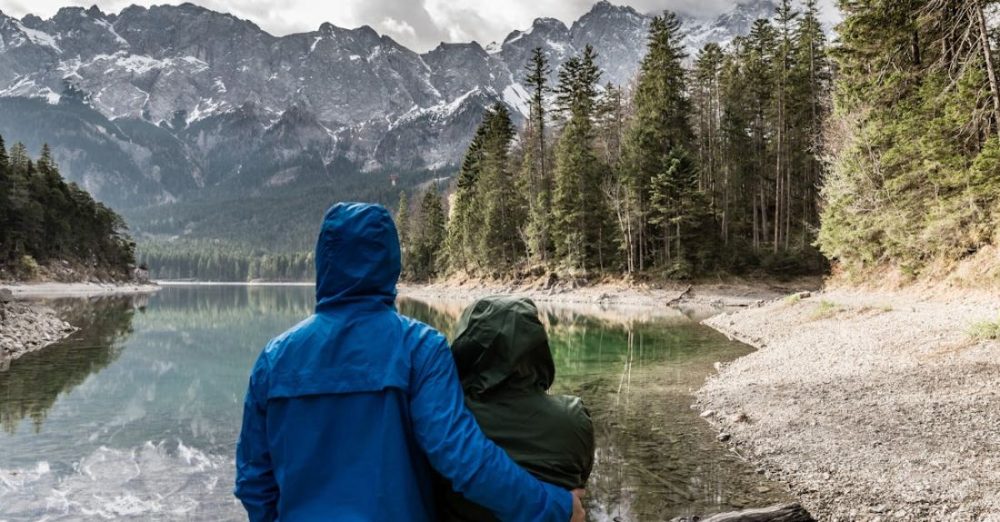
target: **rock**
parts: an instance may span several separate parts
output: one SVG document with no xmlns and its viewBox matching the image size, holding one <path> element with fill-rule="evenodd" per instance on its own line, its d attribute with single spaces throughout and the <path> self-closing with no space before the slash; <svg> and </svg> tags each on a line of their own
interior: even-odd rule
<svg viewBox="0 0 1000 522">
<path fill-rule="evenodd" d="M 722 432 L 718 434 L 717 439 L 718 441 L 723 442 L 729 441 L 731 437 L 728 433 Z"/>
<path fill-rule="evenodd" d="M 0 288 L 0 303 L 8 303 L 13 301 L 13 294 L 11 290 L 4 288 Z"/>
<path fill-rule="evenodd" d="M 741 412 L 733 415 L 729 416 L 728 420 L 733 423 L 744 423 L 749 422 L 749 418 L 746 414 Z"/>
<path fill-rule="evenodd" d="M 715 411 L 711 410 L 706 410 L 700 414 L 701 419 L 702 418 L 707 418 L 715 415 Z"/>
<path fill-rule="evenodd" d="M 888 511 L 887 507 L 885 505 L 879 504 L 880 505 L 873 506 L 868 509 L 872 513 L 879 514 L 884 513 Z"/>
</svg>

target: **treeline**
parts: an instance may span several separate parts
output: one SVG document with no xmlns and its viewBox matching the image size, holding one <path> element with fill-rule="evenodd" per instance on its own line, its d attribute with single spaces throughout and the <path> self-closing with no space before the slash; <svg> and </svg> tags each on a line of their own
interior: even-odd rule
<svg viewBox="0 0 1000 522">
<path fill-rule="evenodd" d="M 73 183 L 66 183 L 60 174 L 47 145 L 43 146 L 40 158 L 33 160 L 22 143 L 16 143 L 8 152 L 0 136 L 0 276 L 18 279 L 31 279 L 41 276 L 46 271 L 54 278 L 105 278 L 121 280 L 131 278 L 134 261 L 134 244 L 127 234 L 127 226 L 118 214 L 92 198 L 90 194 Z"/>
<path fill-rule="evenodd" d="M 835 158 L 823 192 L 826 204 L 819 241 L 822 251 L 856 274 L 887 266 L 911 276 L 949 271 L 957 263 L 998 244 L 1000 225 L 1000 115 L 998 2 L 982 0 L 881 0 L 861 2 L 843 0 L 839 2 L 845 18 L 838 31 L 840 40 L 835 56 L 838 72 L 834 115 L 830 127 L 831 150 Z M 996 270 L 996 254 L 987 254 L 986 269 Z"/>
<path fill-rule="evenodd" d="M 631 86 L 601 85 L 595 50 L 590 46 L 559 68 L 556 85 L 549 85 L 550 68 L 540 48 L 535 50 L 526 68 L 525 82 L 531 95 L 529 118 L 522 129 L 515 129 L 506 106 L 498 103 L 487 112 L 461 164 L 446 213 L 437 185 L 425 193 L 413 209 L 404 199 L 397 217 L 402 234 L 407 278 L 424 279 L 452 271 L 495 277 L 541 268 L 588 276 L 604 274 L 685 278 L 718 271 L 739 272 L 760 268 L 784 274 L 821 271 L 825 262 L 813 245 L 819 224 L 818 192 L 823 176 L 823 126 L 829 112 L 831 66 L 815 0 L 807 0 L 801 12 L 783 0 L 773 20 L 757 20 L 750 34 L 724 48 L 711 43 L 697 53 L 691 68 L 683 46 L 680 19 L 668 12 L 652 21 L 647 50 L 638 78 Z"/>
<path fill-rule="evenodd" d="M 245 249 L 226 244 L 205 240 L 207 241 L 163 242 L 145 244 L 140 247 L 138 257 L 143 266 L 149 267 L 151 278 L 162 280 L 190 280 L 232 282 L 247 282 L 257 280 L 288 282 L 309 281 L 315 278 L 314 256 L 313 252 L 269 253 L 256 249 Z"/>
</svg>

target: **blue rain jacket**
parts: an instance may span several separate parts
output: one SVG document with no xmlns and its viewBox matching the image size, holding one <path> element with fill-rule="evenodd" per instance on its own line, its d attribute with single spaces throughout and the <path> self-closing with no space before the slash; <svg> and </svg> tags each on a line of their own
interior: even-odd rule
<svg viewBox="0 0 1000 522">
<path fill-rule="evenodd" d="M 237 449 L 235 494 L 243 502 L 251 521 L 431 521 L 436 519 L 431 468 L 442 474 L 464 497 L 493 511 L 500 520 L 568 522 L 572 513 L 571 493 L 533 478 L 483 435 L 465 404 L 453 359 L 445 338 L 431 327 L 398 314 L 394 307 L 400 264 L 399 238 L 389 212 L 377 205 L 336 204 L 326 213 L 316 248 L 316 309 L 313 315 L 267 344 L 254 366 L 244 404 L 244 418 Z"/>
</svg>

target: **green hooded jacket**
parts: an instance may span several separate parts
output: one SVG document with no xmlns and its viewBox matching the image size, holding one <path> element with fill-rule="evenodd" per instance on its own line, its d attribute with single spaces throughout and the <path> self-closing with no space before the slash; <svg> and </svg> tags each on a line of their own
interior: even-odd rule
<svg viewBox="0 0 1000 522">
<path fill-rule="evenodd" d="M 506 451 L 513 460 L 540 480 L 568 489 L 583 488 L 592 470 L 594 459 L 594 431 L 589 413 L 578 397 L 550 395 L 546 392 L 554 381 L 555 367 L 544 327 L 539 319 L 537 307 L 529 298 L 487 297 L 477 301 L 462 313 L 451 348 L 468 405 L 485 435 Z M 445 521 L 484 521 L 495 520 L 489 512 L 453 491 L 448 483 L 442 481 L 438 488 L 440 517 Z"/>
</svg>

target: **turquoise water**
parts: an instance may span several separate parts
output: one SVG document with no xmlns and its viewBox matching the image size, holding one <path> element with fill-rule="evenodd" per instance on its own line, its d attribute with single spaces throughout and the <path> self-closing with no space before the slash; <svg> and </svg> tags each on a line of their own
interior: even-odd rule
<svg viewBox="0 0 1000 522">
<path fill-rule="evenodd" d="M 0 379 L 0 520 L 42 520 L 116 519 L 129 520 L 240 520 L 243 512 L 231 494 L 234 452 L 248 370 L 266 341 L 311 313 L 313 302 L 311 287 L 192 286 L 166 288 L 152 296 L 134 299 L 61 300 L 50 303 L 82 331 L 65 341 L 12 362 Z M 654 318 L 643 311 L 543 308 L 557 365 L 556 392 L 580 395 L 591 409 L 597 428 L 597 462 L 588 493 L 591 520 L 660 520 L 683 514 L 712 512 L 782 500 L 775 486 L 767 483 L 715 441 L 711 431 L 689 407 L 692 393 L 712 370 L 712 364 L 748 353 L 749 347 L 728 340 L 675 310 Z M 400 310 L 449 333 L 464 302 L 425 303 L 401 299 Z"/>
</svg>

